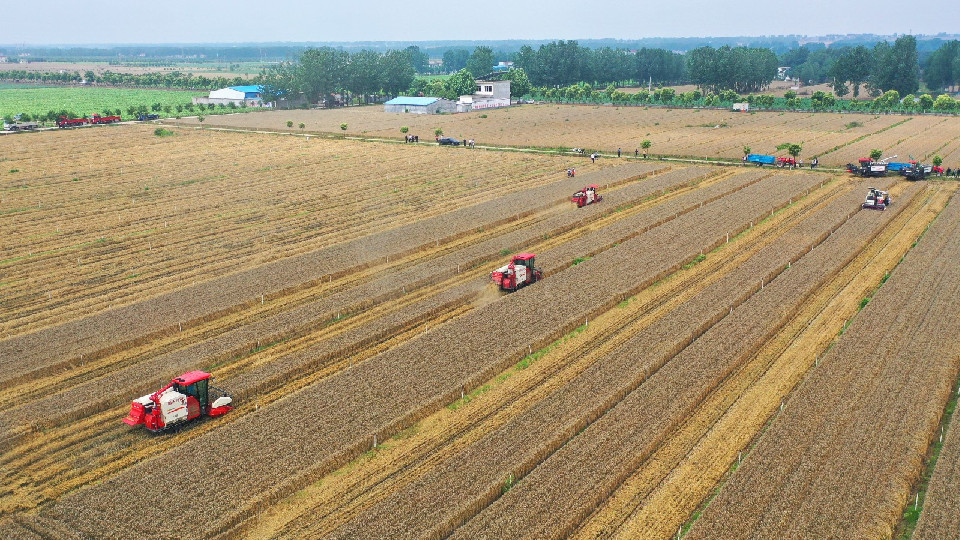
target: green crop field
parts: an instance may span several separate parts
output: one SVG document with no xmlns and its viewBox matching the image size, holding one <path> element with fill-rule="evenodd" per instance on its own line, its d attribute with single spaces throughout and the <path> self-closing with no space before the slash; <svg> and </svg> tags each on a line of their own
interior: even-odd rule
<svg viewBox="0 0 960 540">
<path fill-rule="evenodd" d="M 68 87 L 30 87 L 6 85 L 0 88 L 0 116 L 12 115 L 27 113 L 34 117 L 45 114 L 49 111 L 58 111 L 65 110 L 81 116 L 102 112 L 106 109 L 114 110 L 120 109 L 126 118 L 128 108 L 144 105 L 148 108 L 157 103 L 173 107 L 190 103 L 193 96 L 207 96 L 206 91 L 187 91 Z"/>
</svg>

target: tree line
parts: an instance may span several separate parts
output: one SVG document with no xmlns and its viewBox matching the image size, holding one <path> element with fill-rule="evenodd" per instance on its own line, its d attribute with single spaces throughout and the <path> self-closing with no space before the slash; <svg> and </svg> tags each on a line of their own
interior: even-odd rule
<svg viewBox="0 0 960 540">
<path fill-rule="evenodd" d="M 141 74 L 117 73 L 108 70 L 98 74 L 90 70 L 81 73 L 77 71 L 58 73 L 21 70 L 0 71 L 0 78 L 19 82 L 60 83 L 77 83 L 84 82 L 88 84 L 127 87 L 168 89 L 173 88 L 210 90 L 246 84 L 250 84 L 250 80 L 239 77 L 216 77 L 196 76 L 190 73 L 184 73 L 177 71 L 166 73 L 157 72 Z"/>
<path fill-rule="evenodd" d="M 912 36 L 901 36 L 892 44 L 886 41 L 880 41 L 871 48 L 864 45 L 837 47 L 826 47 L 821 44 L 808 45 L 789 51 L 781 56 L 781 65 L 790 67 L 790 75 L 805 84 L 829 83 L 837 97 L 843 97 L 851 93 L 857 99 L 864 88 L 870 97 L 876 98 L 893 89 L 901 95 L 913 94 L 920 88 L 921 70 L 916 38 Z M 929 77 L 929 63 L 925 81 L 930 88 L 943 88 L 943 82 L 937 77 Z M 931 59 L 943 55 L 939 52 L 952 46 L 948 43 L 930 55 Z"/>
</svg>

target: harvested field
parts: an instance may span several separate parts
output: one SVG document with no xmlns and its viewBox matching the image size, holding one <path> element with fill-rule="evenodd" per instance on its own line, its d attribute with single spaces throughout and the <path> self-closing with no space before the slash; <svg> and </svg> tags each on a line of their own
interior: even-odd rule
<svg viewBox="0 0 960 540">
<path fill-rule="evenodd" d="M 480 145 L 570 149 L 576 147 L 615 156 L 618 147 L 630 158 L 643 140 L 652 141 L 651 154 L 716 159 L 738 160 L 743 157 L 742 148 L 749 145 L 753 153 L 787 155 L 775 148 L 783 142 L 803 143 L 802 159 L 807 163 L 816 155 L 822 166 L 839 167 L 866 155 L 874 148 L 882 149 L 885 155 L 929 160 L 945 143 L 960 140 L 960 117 L 812 113 L 808 112 L 768 112 L 742 113 L 710 109 L 697 110 L 587 105 L 545 105 L 522 106 L 443 116 L 384 113 L 380 106 L 308 111 L 277 111 L 254 115 L 228 115 L 208 118 L 203 125 L 217 127 L 297 132 L 286 127 L 286 122 L 305 123 L 307 131 L 341 135 L 340 125 L 346 123 L 351 136 L 403 140 L 399 128 L 404 125 L 427 142 L 435 128 L 442 128 L 446 135 L 461 138 L 473 138 Z M 183 125 L 199 125 L 194 117 L 177 122 Z M 946 161 L 944 166 L 960 166 L 960 161 Z"/>
<path fill-rule="evenodd" d="M 860 181 L 832 173 L 603 159 L 594 164 L 571 156 L 177 128 L 173 137 L 155 137 L 149 128 L 131 125 L 4 137 L 3 157 L 13 164 L 0 182 L 5 238 L 0 273 L 0 526 L 14 538 L 116 536 L 178 537 L 178 523 L 197 523 L 196 537 L 314 538 L 490 536 L 671 537 L 719 487 L 732 489 L 801 396 L 905 267 L 933 239 L 947 246 L 955 183 L 904 183 L 895 178 Z M 121 423 L 131 401 L 188 369 L 206 369 L 238 399 L 235 411 L 157 437 Z M 546 279 L 507 296 L 491 287 L 488 273 L 517 252 L 534 252 Z M 950 118 L 869 117 L 861 130 L 901 138 L 904 126 L 919 121 L 926 131 L 903 145 L 926 146 Z M 663 131 L 677 149 L 739 144 L 727 135 L 675 129 Z M 793 116 L 813 144 L 830 144 L 833 115 Z M 867 184 L 890 189 L 896 203 L 883 213 L 859 210 Z M 568 195 L 585 184 L 599 184 L 604 201 L 577 210 Z M 771 118 L 744 114 L 742 128 L 777 141 Z M 944 271 L 940 280 L 924 277 L 910 290 L 922 305 L 952 274 Z M 870 465 L 911 483 L 913 473 L 880 454 Z M 859 316 L 860 301 L 906 256 L 888 283 Z M 483 118 L 507 129 L 512 121 L 495 115 L 556 110 L 523 106 Z M 180 495 L 161 506 L 135 503 L 155 497 L 158 486 Z M 949 374 L 937 372 L 916 378 L 917 392 Z M 758 447 L 731 477 L 731 465 L 758 440 Z M 894 431 L 922 454 L 929 436 L 911 438 Z M 855 315 L 854 322 L 820 365 L 836 334 Z M 924 422 L 942 401 L 914 407 Z M 936 223 L 912 252 L 913 241 L 932 222 Z M 868 504 L 849 494 L 849 509 Z M 601 126 L 582 135 L 599 138 Z"/>
<path fill-rule="evenodd" d="M 960 429 L 951 429 L 943 442 L 943 448 L 937 460 L 934 474 L 924 500 L 923 509 L 914 537 L 920 540 L 948 537 L 960 528 L 960 470 Z M 951 427 L 956 428 L 958 415 L 955 408 L 950 423 Z"/>
<path fill-rule="evenodd" d="M 960 343 L 954 330 L 958 326 L 960 277 L 955 260 L 959 254 L 956 239 L 960 231 L 960 206 L 955 202 L 949 206 L 845 332 L 833 348 L 787 402 L 785 408 L 691 531 L 692 538 L 799 535 L 805 537 L 853 536 L 860 537 L 892 537 L 928 445 L 935 436 L 942 411 L 960 371 Z M 864 343 L 881 344 L 865 352 Z"/>
</svg>

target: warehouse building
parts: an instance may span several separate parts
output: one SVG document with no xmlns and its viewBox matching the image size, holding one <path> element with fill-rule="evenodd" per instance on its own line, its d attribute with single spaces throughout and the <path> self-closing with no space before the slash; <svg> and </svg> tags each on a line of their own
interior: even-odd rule
<svg viewBox="0 0 960 540">
<path fill-rule="evenodd" d="M 263 102 L 262 97 L 262 86 L 258 85 L 249 85 L 245 86 L 236 86 L 210 91 L 208 98 L 198 97 L 193 98 L 193 104 L 218 104 L 228 105 L 231 103 L 240 106 L 244 104 L 249 107 L 269 107 L 273 105 L 269 102 Z"/>
<path fill-rule="evenodd" d="M 457 112 L 457 102 L 437 97 L 422 97 L 400 96 L 384 103 L 384 112 L 396 113 L 429 114 L 452 113 Z"/>
</svg>

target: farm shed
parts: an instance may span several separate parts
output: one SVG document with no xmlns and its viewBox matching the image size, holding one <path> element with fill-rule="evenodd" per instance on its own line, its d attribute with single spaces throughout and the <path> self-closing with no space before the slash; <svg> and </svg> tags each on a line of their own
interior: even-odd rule
<svg viewBox="0 0 960 540">
<path fill-rule="evenodd" d="M 233 102 L 236 106 L 244 103 L 248 106 L 257 107 L 268 107 L 272 104 L 262 102 L 262 86 L 258 85 L 247 85 L 243 86 L 236 86 L 210 91 L 208 98 L 198 97 L 193 99 L 194 104 L 222 104 L 226 105 Z"/>
<path fill-rule="evenodd" d="M 457 112 L 457 103 L 446 99 L 434 97 L 418 97 L 400 96 L 384 103 L 384 112 L 401 113 L 427 114 L 450 113 Z"/>
</svg>

